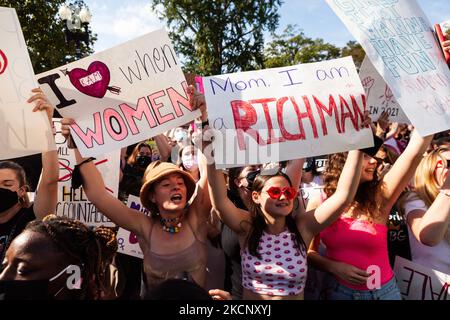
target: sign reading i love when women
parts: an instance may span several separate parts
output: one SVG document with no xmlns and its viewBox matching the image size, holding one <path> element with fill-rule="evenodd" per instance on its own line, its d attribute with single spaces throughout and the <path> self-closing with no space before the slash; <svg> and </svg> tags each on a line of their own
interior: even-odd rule
<svg viewBox="0 0 450 320">
<path fill-rule="evenodd" d="M 38 75 L 37 79 L 41 86 L 62 116 L 75 119 L 76 123 L 72 125 L 72 135 L 82 155 L 86 157 L 102 154 L 136 143 L 191 121 L 200 115 L 200 111 L 192 111 L 186 90 L 187 84 L 169 37 L 164 30 L 158 30 L 110 49 L 69 64 Z"/>
</svg>

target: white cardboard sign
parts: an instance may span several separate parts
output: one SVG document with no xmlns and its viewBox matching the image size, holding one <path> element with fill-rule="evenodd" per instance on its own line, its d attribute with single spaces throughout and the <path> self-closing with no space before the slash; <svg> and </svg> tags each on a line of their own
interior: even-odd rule
<svg viewBox="0 0 450 320">
<path fill-rule="evenodd" d="M 30 155 L 56 149 L 48 118 L 44 112 L 32 112 L 34 105 L 26 102 L 31 95 L 31 90 L 38 87 L 20 25 L 15 9 L 11 8 L 0 7 L 0 131 L 0 160 Z"/>
<path fill-rule="evenodd" d="M 364 90 L 351 57 L 344 58 L 294 66 L 222 75 L 203 78 L 203 86 L 208 106 L 209 123 L 214 128 L 220 131 L 213 143 L 216 167 L 221 168 L 280 161 L 332 153 L 368 147 L 374 144 L 370 129 L 360 129 L 365 107 Z"/>
<path fill-rule="evenodd" d="M 167 33 L 163 30 L 158 30 L 110 49 L 44 73 L 37 76 L 39 82 L 62 116 L 75 119 L 76 123 L 71 126 L 72 135 L 81 154 L 85 157 L 103 154 L 147 139 L 193 120 L 200 115 L 200 111 L 191 111 L 186 90 L 187 85 L 179 63 Z"/>
<path fill-rule="evenodd" d="M 377 70 L 389 86 L 395 98 L 411 122 L 422 136 L 450 129 L 450 71 L 444 59 L 443 53 L 437 43 L 432 27 L 424 13 L 415 0 L 376 0 L 366 1 L 328 0 L 326 1 L 362 46 Z"/>
<path fill-rule="evenodd" d="M 114 223 L 101 213 L 98 210 L 93 203 L 88 200 L 82 186 L 76 189 L 72 189 L 71 184 L 72 182 L 71 177 L 76 161 L 72 150 L 68 148 L 66 139 L 62 136 L 60 119 L 53 119 L 54 124 L 57 131 L 55 138 L 56 140 L 59 164 L 58 200 L 56 210 L 57 215 L 66 217 L 81 221 L 89 226 L 100 226 L 115 227 Z M 118 196 L 120 162 L 120 150 L 116 150 L 103 156 L 97 156 L 94 161 L 104 180 L 107 191 L 111 193 L 114 197 Z"/>
</svg>

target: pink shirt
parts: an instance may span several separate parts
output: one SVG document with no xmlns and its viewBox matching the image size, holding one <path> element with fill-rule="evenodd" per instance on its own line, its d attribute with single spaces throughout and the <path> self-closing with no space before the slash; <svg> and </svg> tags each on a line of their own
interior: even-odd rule
<svg viewBox="0 0 450 320">
<path fill-rule="evenodd" d="M 369 266 L 374 265 L 380 267 L 381 283 L 382 286 L 391 280 L 394 274 L 389 263 L 387 240 L 388 227 L 384 225 L 365 221 L 356 220 L 352 218 L 341 216 L 337 221 L 320 233 L 320 236 L 327 249 L 327 257 L 333 260 L 349 264 L 364 270 L 367 270 Z M 362 285 L 357 285 L 351 284 L 337 277 L 338 282 L 350 288 L 357 290 L 370 290 L 366 284 Z"/>
</svg>

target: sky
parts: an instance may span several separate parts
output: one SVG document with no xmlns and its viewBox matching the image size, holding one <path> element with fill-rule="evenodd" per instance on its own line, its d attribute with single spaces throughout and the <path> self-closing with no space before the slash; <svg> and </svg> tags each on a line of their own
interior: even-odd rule
<svg viewBox="0 0 450 320">
<path fill-rule="evenodd" d="M 94 48 L 96 53 L 165 26 L 151 9 L 149 0 L 84 0 L 92 14 L 91 28 L 99 36 Z M 328 6 L 324 0 L 285 0 L 279 10 L 280 18 L 277 33 L 281 33 L 288 24 L 297 24 L 304 32 L 306 36 L 313 38 L 320 38 L 342 48 L 349 40 L 355 40 L 343 24 Z M 432 24 L 444 21 L 450 20 L 450 12 L 448 0 L 417 0 Z"/>
</svg>

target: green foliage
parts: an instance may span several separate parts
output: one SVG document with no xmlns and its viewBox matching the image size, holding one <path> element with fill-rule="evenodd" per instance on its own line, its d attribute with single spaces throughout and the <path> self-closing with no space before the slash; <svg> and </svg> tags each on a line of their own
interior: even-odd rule
<svg viewBox="0 0 450 320">
<path fill-rule="evenodd" d="M 59 8 L 66 1 L 62 0 L 0 0 L 0 6 L 11 7 L 16 9 L 35 73 L 37 74 L 76 60 L 75 47 L 75 43 L 66 44 L 61 20 L 57 16 Z M 96 36 L 90 31 L 90 35 L 89 48 L 82 42 L 81 49 L 82 55 L 88 55 L 93 53 L 93 45 L 96 40 Z M 77 3 L 83 3 L 83 1 L 78 0 Z"/>
<path fill-rule="evenodd" d="M 306 37 L 302 30 L 295 25 L 288 25 L 282 34 L 280 35 L 273 33 L 272 36 L 272 41 L 268 43 L 265 52 L 265 67 L 270 68 L 279 67 L 304 63 L 316 62 L 340 57 L 340 49 L 332 44 L 327 43 L 322 39 L 313 39 Z"/>
<path fill-rule="evenodd" d="M 277 11 L 282 2 L 281 0 L 194 0 L 153 0 L 152 5 L 154 10 L 163 9 L 159 11 L 161 19 L 166 21 L 170 30 L 170 35 L 177 52 L 181 55 L 185 71 L 200 74 L 205 76 L 224 73 L 258 69 L 263 67 L 264 31 L 275 31 L 279 18 Z"/>
<path fill-rule="evenodd" d="M 349 56 L 351 55 L 358 70 L 359 70 L 360 67 L 365 56 L 365 52 L 361 45 L 355 41 L 349 41 L 343 49 L 342 47 L 342 51 L 341 53 L 342 57 Z"/>
</svg>

